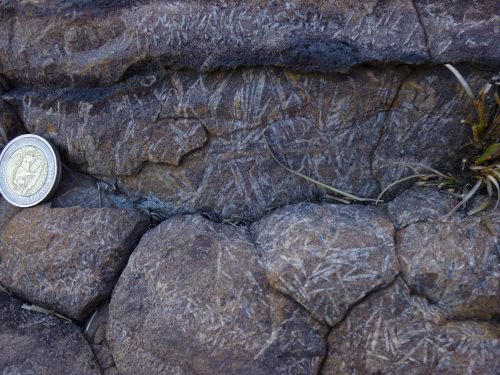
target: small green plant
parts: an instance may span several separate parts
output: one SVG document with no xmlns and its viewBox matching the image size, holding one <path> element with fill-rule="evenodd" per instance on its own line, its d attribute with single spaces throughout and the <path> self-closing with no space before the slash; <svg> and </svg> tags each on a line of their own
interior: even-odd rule
<svg viewBox="0 0 500 375">
<path fill-rule="evenodd" d="M 448 216 L 455 212 L 484 188 L 491 199 L 496 194 L 496 203 L 495 208 L 497 208 L 500 201 L 500 99 L 498 92 L 498 79 L 494 86 L 489 83 L 484 86 L 476 97 L 466 80 L 458 70 L 450 64 L 444 65 L 453 73 L 464 89 L 467 95 L 472 100 L 472 116 L 468 119 L 462 120 L 463 124 L 470 127 L 471 131 L 469 143 L 462 148 L 467 154 L 463 159 L 462 172 L 458 175 L 445 174 L 433 169 L 417 164 L 408 164 L 398 163 L 413 170 L 414 174 L 399 180 L 391 184 L 380 194 L 379 199 L 393 186 L 409 179 L 416 178 L 420 179 L 423 185 L 430 181 L 442 188 L 451 189 L 455 191 L 462 190 L 463 194 L 457 194 L 461 199 L 460 203 L 450 212 Z M 478 210 L 472 210 L 469 214 L 478 213 Z"/>
</svg>

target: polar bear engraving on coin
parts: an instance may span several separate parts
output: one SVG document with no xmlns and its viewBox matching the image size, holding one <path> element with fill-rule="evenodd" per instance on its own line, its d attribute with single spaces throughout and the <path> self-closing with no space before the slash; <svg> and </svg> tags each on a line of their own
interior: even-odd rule
<svg viewBox="0 0 500 375">
<path fill-rule="evenodd" d="M 7 181 L 12 190 L 18 195 L 25 196 L 30 196 L 37 192 L 42 187 L 46 180 L 48 169 L 48 162 L 41 150 L 36 147 L 30 146 L 23 146 L 15 151 L 9 159 L 7 169 Z"/>
</svg>

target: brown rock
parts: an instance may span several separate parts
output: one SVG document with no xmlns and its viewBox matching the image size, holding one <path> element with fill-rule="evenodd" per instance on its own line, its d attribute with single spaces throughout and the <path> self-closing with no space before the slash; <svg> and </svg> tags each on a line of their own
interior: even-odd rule
<svg viewBox="0 0 500 375">
<path fill-rule="evenodd" d="M 428 304 L 425 299 L 410 295 L 408 288 L 399 278 L 392 286 L 370 295 L 367 299 L 352 309 L 346 320 L 331 331 L 328 342 L 329 352 L 323 370 L 323 374 L 428 374 L 432 373 L 447 374 L 497 374 L 500 369 L 500 346 L 498 345 L 500 334 L 498 327 L 493 324 L 470 322 L 446 323 L 434 306 Z"/>
<path fill-rule="evenodd" d="M 470 100 L 464 93 L 463 89 L 452 74 L 444 67 L 418 70 L 411 74 L 402 82 L 397 96 L 391 105 L 391 109 L 383 120 L 383 129 L 372 159 L 372 169 L 383 188 L 405 176 L 415 173 L 409 168 L 404 166 L 404 163 L 414 163 L 444 171 L 456 170 L 460 167 L 464 152 L 463 147 L 468 143 L 469 127 L 461 124 L 461 120 L 471 114 L 473 110 Z M 491 77 L 493 73 L 471 70 L 462 66 L 459 68 L 476 93 Z M 390 198 L 392 192 L 398 192 L 396 188 L 388 192 L 385 197 Z M 428 173 L 430 171 L 418 168 L 420 172 Z"/>
<path fill-rule="evenodd" d="M 25 132 L 16 114 L 10 106 L 10 105 L 0 98 L 0 153 L 7 143 L 11 140 L 17 136 L 22 134 Z"/>
<path fill-rule="evenodd" d="M 77 326 L 70 322 L 52 316 L 25 310 L 21 308 L 22 303 L 1 293 L 0 294 L 0 367 L 3 374 L 28 374 L 51 375 L 57 374 L 80 375 L 99 375 L 100 371 L 90 348 Z"/>
<path fill-rule="evenodd" d="M 112 373 L 114 368 L 116 369 L 115 363 L 108 343 L 105 337 L 106 327 L 108 323 L 109 315 L 109 305 L 108 303 L 95 310 L 95 311 L 84 325 L 84 334 L 90 344 L 101 369 L 105 373 Z"/>
<path fill-rule="evenodd" d="M 321 191 L 316 186 L 287 172 L 272 159 L 264 140 L 265 135 L 280 160 L 300 172 L 359 196 L 377 197 L 380 182 L 384 187 L 408 172 L 402 167 L 383 168 L 386 164 L 413 161 L 436 167 L 457 165 L 460 161 L 459 150 L 466 141 L 466 127 L 459 124 L 465 108 L 455 79 L 445 69 L 425 69 L 406 78 L 409 70 L 403 68 L 379 69 L 359 68 L 347 75 L 325 76 L 293 73 L 276 69 L 247 69 L 229 73 L 199 74 L 191 72 L 161 73 L 135 77 L 112 88 L 88 90 L 83 89 L 30 91 L 14 90 L 4 97 L 15 106 L 29 131 L 53 139 L 68 160 L 102 180 L 114 183 L 127 194 L 146 201 L 143 206 L 170 214 L 210 210 L 223 217 L 241 217 L 252 220 L 262 216 L 268 209 L 289 203 L 317 198 Z M 152 121 L 156 118 L 174 125 L 179 121 L 192 121 L 195 133 L 179 128 L 179 139 L 188 140 L 189 148 L 178 148 L 175 140 L 163 139 L 166 149 L 174 148 L 182 162 L 178 165 L 155 162 L 161 159 L 147 157 L 157 139 L 148 135 L 157 133 L 159 124 Z M 198 130 L 209 133 L 210 139 L 202 148 L 196 136 Z M 128 106 L 136 110 L 116 117 L 115 112 Z M 471 82 L 479 82 L 484 73 L 471 72 Z M 125 123 L 130 125 L 131 132 L 122 132 Z M 92 107 L 88 114 L 80 109 Z M 88 126 L 73 126 L 87 121 Z M 138 174 L 130 176 L 144 165 Z"/>
<path fill-rule="evenodd" d="M 61 180 L 59 186 L 54 195 L 50 200 L 51 207 L 56 208 L 78 207 L 89 208 L 100 208 L 104 207 L 111 208 L 141 208 L 141 204 L 140 200 L 130 198 L 118 191 L 115 186 L 99 181 L 88 175 L 82 174 L 70 169 L 64 168 Z"/>
<path fill-rule="evenodd" d="M 500 256 L 499 249 L 500 227 L 500 211 L 494 210 L 481 215 L 445 223 L 415 223 L 397 232 L 397 248 L 404 277 L 410 288 L 421 295 L 426 297 L 438 306 L 443 307 L 452 318 L 461 318 L 489 319 L 500 315 Z"/>
<path fill-rule="evenodd" d="M 270 290 L 256 250 L 245 228 L 213 223 L 198 216 L 180 216 L 168 220 L 144 235 L 117 284 L 110 305 L 110 318 L 107 335 L 119 373 L 126 374 L 149 373 L 203 374 L 224 373 L 253 374 L 313 374 L 318 370 L 325 350 L 323 338 L 327 329 L 312 319 L 303 309 L 291 300 Z"/>
<path fill-rule="evenodd" d="M 165 102 L 160 81 L 162 74 L 147 76 L 135 77 L 125 83 L 116 85 L 109 89 L 83 90 L 25 91 L 11 91 L 8 95 L 18 100 L 26 99 L 26 103 L 17 103 L 18 110 L 27 129 L 32 133 L 42 135 L 59 147 L 66 160 L 87 172 L 95 174 L 128 174 L 137 173 L 146 161 L 178 165 L 183 155 L 203 145 L 207 139 L 202 123 L 195 119 L 174 118 L 160 115 Z"/>
<path fill-rule="evenodd" d="M 388 210 L 388 215 L 397 229 L 403 228 L 411 224 L 421 222 L 434 222 L 447 220 L 448 221 L 460 220 L 465 215 L 460 211 L 448 217 L 446 217 L 460 201 L 443 191 L 441 191 L 437 188 L 430 188 L 414 187 L 396 196 L 396 198 L 387 204 Z"/>
<path fill-rule="evenodd" d="M 110 85 L 137 68 L 148 64 L 167 66 L 177 69 L 192 69 L 200 71 L 230 70 L 242 66 L 278 66 L 295 70 L 332 73 L 346 70 L 364 63 L 421 63 L 429 60 L 424 31 L 411 0 L 329 2 L 301 0 L 271 3 L 260 0 L 250 3 L 239 0 L 228 3 L 215 0 L 200 2 L 156 1 L 122 1 L 106 2 L 94 1 L 61 3 L 57 0 L 27 3 L 9 0 L 0 3 L 0 73 L 4 73 L 17 86 L 103 86 Z"/>
<path fill-rule="evenodd" d="M 0 195 L 0 228 L 4 228 L 8 223 L 16 214 L 22 210 L 23 209 L 12 205 L 9 203 Z"/>
<path fill-rule="evenodd" d="M 271 141 L 279 144 L 294 142 L 293 154 L 297 160 L 301 151 L 309 150 L 312 155 L 324 152 L 335 144 L 349 144 L 360 158 L 364 154 L 368 160 L 373 140 L 378 134 L 375 117 L 387 109 L 400 81 L 406 73 L 405 69 L 390 71 L 360 69 L 347 77 L 324 77 L 312 75 L 303 75 L 272 69 L 251 69 L 228 73 L 198 74 L 191 72 L 160 72 L 136 76 L 123 83 L 107 89 L 39 90 L 13 90 L 4 96 L 18 111 L 27 129 L 31 132 L 51 139 L 60 149 L 66 159 L 88 173 L 106 175 L 129 175 L 137 173 L 146 161 L 150 161 L 149 169 L 159 170 L 163 174 L 176 174 L 174 188 L 198 190 L 205 174 L 212 170 L 243 168 L 239 164 L 248 164 L 252 155 L 268 153 L 262 138 L 263 129 L 267 129 Z M 347 155 L 345 163 L 339 163 L 337 175 L 350 173 L 353 156 Z M 204 145 L 206 141 L 205 129 L 213 137 L 205 148 L 185 157 L 181 166 L 177 168 L 182 156 Z M 364 160 L 358 178 L 370 179 L 368 161 Z M 154 191 L 167 185 L 162 180 L 149 182 L 147 188 Z M 357 99 L 352 98 L 352 84 L 363 85 L 363 91 Z M 326 169 L 327 165 L 317 165 L 310 160 L 310 169 Z M 354 124 L 360 124 L 364 131 L 349 132 Z M 201 156 L 206 160 L 190 165 Z M 189 169 L 184 177 L 180 175 L 186 168 L 185 163 Z M 306 140 L 312 144 L 301 145 L 300 140 Z M 228 159 L 237 164 L 227 166 Z M 218 162 L 225 165 L 209 167 Z M 213 172 L 204 178 L 212 177 Z M 264 159 L 269 163 L 269 156 Z"/>
<path fill-rule="evenodd" d="M 381 210 L 366 206 L 322 205 L 304 203 L 279 209 L 250 227 L 262 252 L 262 260 L 272 287 L 289 296 L 306 308 L 317 319 L 331 326 L 339 322 L 351 306 L 361 299 L 369 292 L 390 283 L 399 272 L 399 267 L 394 249 L 394 229 Z"/>
<path fill-rule="evenodd" d="M 414 0 L 415 6 L 426 33 L 429 51 L 432 61 L 439 63 L 445 63 L 472 62 L 482 64 L 498 65 L 500 58 L 500 50 L 496 47 L 500 41 L 498 29 L 499 15 L 498 1 L 482 1 L 456 0 L 451 3 L 445 0 Z"/>
<path fill-rule="evenodd" d="M 0 282 L 10 291 L 35 304 L 47 307 L 77 320 L 81 320 L 99 303 L 109 296 L 116 280 L 126 261 L 134 245 L 149 223 L 140 212 L 133 210 L 110 209 L 58 208 L 51 209 L 47 205 L 22 210 L 0 229 Z"/>
</svg>

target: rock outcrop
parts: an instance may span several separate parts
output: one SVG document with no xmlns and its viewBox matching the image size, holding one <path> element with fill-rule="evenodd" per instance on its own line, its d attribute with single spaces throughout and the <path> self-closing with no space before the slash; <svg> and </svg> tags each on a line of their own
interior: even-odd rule
<svg viewBox="0 0 500 375">
<path fill-rule="evenodd" d="M 0 55 L 0 69 L 15 85 L 68 86 L 110 85 L 140 66 L 149 63 L 173 68 L 206 71 L 233 69 L 237 67 L 258 65 L 286 67 L 295 70 L 328 73 L 343 71 L 364 63 L 396 63 L 419 64 L 426 62 L 474 62 L 496 64 L 500 56 L 496 48 L 498 13 L 493 0 L 472 4 L 466 0 L 459 0 L 450 7 L 445 0 L 410 0 L 327 2 L 296 1 L 272 3 L 261 1 L 249 3 L 242 1 L 227 2 L 214 0 L 204 2 L 144 1 L 85 2 L 49 0 L 38 2 L 20 2 L 11 0 L 2 2 L 0 9 Z"/>
<path fill-rule="evenodd" d="M 58 146 L 65 158 L 79 169 L 116 185 L 126 193 L 147 200 L 144 205 L 168 215 L 209 210 L 220 216 L 255 220 L 268 210 L 284 204 L 317 198 L 322 192 L 308 182 L 287 172 L 273 160 L 266 142 L 279 159 L 290 167 L 318 180 L 360 196 L 376 197 L 381 189 L 407 173 L 407 169 L 393 163 L 420 162 L 429 166 L 444 168 L 460 163 L 457 153 L 466 141 L 466 127 L 459 125 L 464 113 L 464 101 L 456 84 L 445 69 L 427 69 L 413 73 L 404 68 L 376 69 L 360 68 L 346 75 L 326 76 L 300 74 L 273 69 L 253 69 L 227 73 L 201 74 L 190 72 L 168 72 L 135 76 L 124 82 L 107 89 L 13 90 L 3 97 L 17 109 L 28 131 L 50 139 Z M 470 70 L 469 80 L 478 87 L 483 81 L 484 73 Z M 431 153 L 426 151 L 437 142 L 441 145 Z"/>
<path fill-rule="evenodd" d="M 283 165 L 323 183 L 373 201 L 388 185 L 425 167 L 458 174 L 470 130 L 460 122 L 471 114 L 472 106 L 461 85 L 442 64 L 453 62 L 477 93 L 498 72 L 500 65 L 498 4 L 493 0 L 242 1 L 112 0 L 0 0 L 0 151 L 17 135 L 29 132 L 50 140 L 60 152 L 64 171 L 59 189 L 45 205 L 27 209 L 12 207 L 0 196 L 0 373 L 58 374 L 319 374 L 372 373 L 395 374 L 500 374 L 500 297 L 499 210 L 492 207 L 476 216 L 467 216 L 476 203 L 447 216 L 460 200 L 435 188 L 409 188 L 411 180 L 396 185 L 383 195 L 387 204 L 374 206 L 370 200 L 343 206 L 328 190 L 290 172 Z"/>
</svg>

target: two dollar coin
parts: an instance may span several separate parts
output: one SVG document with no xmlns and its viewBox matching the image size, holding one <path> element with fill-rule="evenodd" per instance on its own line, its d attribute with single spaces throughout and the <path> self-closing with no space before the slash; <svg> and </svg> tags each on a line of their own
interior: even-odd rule
<svg viewBox="0 0 500 375">
<path fill-rule="evenodd" d="M 41 137 L 29 134 L 20 136 L 14 139 L 6 145 L 0 156 L 0 192 L 7 201 L 12 204 L 19 207 L 29 207 L 34 206 L 48 199 L 55 191 L 59 183 L 61 172 L 61 163 L 56 149 L 47 141 Z"/>
</svg>

